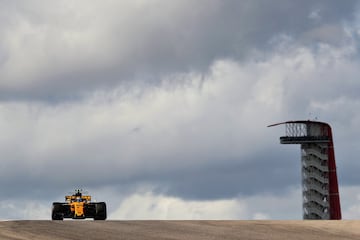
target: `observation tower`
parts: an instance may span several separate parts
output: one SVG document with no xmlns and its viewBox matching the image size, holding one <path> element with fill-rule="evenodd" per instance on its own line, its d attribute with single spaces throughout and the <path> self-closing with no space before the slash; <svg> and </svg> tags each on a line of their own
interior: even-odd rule
<svg viewBox="0 0 360 240">
<path fill-rule="evenodd" d="M 341 219 L 341 212 L 336 169 L 332 131 L 330 125 L 324 122 L 300 120 L 298 121 L 290 121 L 274 124 L 267 127 L 281 125 L 285 125 L 285 136 L 280 137 L 280 144 L 301 144 L 302 184 L 303 206 L 303 219 L 312 219 L 335 220 Z"/>
</svg>

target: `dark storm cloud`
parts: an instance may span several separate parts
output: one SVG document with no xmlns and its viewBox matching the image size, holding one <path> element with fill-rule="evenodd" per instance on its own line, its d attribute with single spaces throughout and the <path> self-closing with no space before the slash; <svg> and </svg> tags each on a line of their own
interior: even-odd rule
<svg viewBox="0 0 360 240">
<path fill-rule="evenodd" d="M 354 150 L 357 145 L 359 115 L 354 109 L 359 109 L 358 88 L 359 66 L 357 44 L 357 25 L 353 18 L 356 2 L 300 1 L 155 1 L 118 2 L 110 0 L 94 1 L 90 4 L 84 1 L 58 1 L 52 3 L 35 1 L 8 1 L 0 11 L 0 152 L 3 159 L 0 163 L 0 187 L 5 194 L 0 200 L 0 211 L 11 217 L 19 217 L 5 212 L 12 200 L 26 197 L 30 202 L 40 199 L 44 202 L 58 201 L 73 188 L 83 188 L 100 192 L 109 199 L 111 212 L 124 199 L 139 191 L 174 196 L 182 200 L 181 204 L 196 200 L 232 199 L 238 196 L 259 201 L 263 195 L 281 194 L 295 187 L 300 194 L 300 146 L 280 146 L 278 139 L 283 133 L 283 129 L 267 129 L 267 125 L 279 121 L 317 117 L 333 125 L 341 183 L 357 185 L 355 171 L 348 168 L 357 166 Z"/>
<path fill-rule="evenodd" d="M 256 159 L 250 159 L 244 163 L 239 162 L 239 160 L 230 162 L 223 163 L 222 159 L 218 159 L 218 163 L 211 166 L 204 166 L 198 169 L 190 169 L 187 171 L 164 173 L 152 176 L 157 180 L 154 185 L 165 185 L 164 188 L 168 194 L 187 199 L 206 199 L 204 200 L 223 198 L 232 198 L 237 195 L 246 196 L 269 193 L 275 194 L 283 192 L 288 186 L 296 186 L 300 187 L 300 162 L 299 151 L 295 150 L 287 154 L 283 152 L 269 156 L 269 153 L 256 153 Z M 152 181 L 151 177 L 148 181 Z"/>
<path fill-rule="evenodd" d="M 154 191 L 180 197 L 184 199 L 207 200 L 215 199 L 232 198 L 238 195 L 249 196 L 261 193 L 272 193 L 281 192 L 289 186 L 300 186 L 300 155 L 298 146 L 287 149 L 280 148 L 279 152 L 270 154 L 271 148 L 264 151 L 258 151 L 249 158 L 228 160 L 230 159 L 215 158 L 210 163 L 206 163 L 196 166 L 186 166 L 183 162 L 193 161 L 193 158 L 183 159 L 173 156 L 160 165 L 151 155 L 139 165 L 131 167 L 126 167 L 128 159 L 119 159 L 117 164 L 113 159 L 92 156 L 84 157 L 80 150 L 71 158 L 66 158 L 62 155 L 45 159 L 43 163 L 36 163 L 35 159 L 31 160 L 32 164 L 21 161 L 22 158 L 7 159 L 6 162 L 12 162 L 3 167 L 10 170 L 1 174 L 1 186 L 6 195 L 2 199 L 9 199 L 26 195 L 37 198 L 46 193 L 48 198 L 58 197 L 59 193 L 66 193 L 74 188 L 89 187 L 94 189 L 106 186 L 116 186 L 115 193 L 124 195 L 132 192 L 143 185 L 155 186 Z M 98 149 L 94 150 L 103 156 L 103 150 Z M 278 143 L 278 136 L 274 138 L 274 142 Z M 28 188 L 29 184 L 37 187 Z M 227 157 L 226 152 L 223 157 Z M 20 161 L 22 166 L 18 166 Z"/>
<path fill-rule="evenodd" d="M 343 33 L 339 25 L 343 20 L 352 20 L 355 1 L 347 1 L 343 3 L 323 1 L 305 1 L 297 2 L 280 0 L 276 1 L 212 1 L 157 1 L 146 3 L 117 3 L 113 1 L 100 1 L 84 7 L 81 0 L 71 3 L 59 0 L 55 5 L 38 1 L 13 1 L 7 4 L 0 10 L 3 16 L 1 36 L 2 61 L 0 72 L 3 82 L 0 86 L 0 99 L 40 99 L 46 101 L 59 101 L 69 98 L 77 98 L 85 92 L 92 92 L 99 88 L 108 89 L 127 82 L 144 82 L 158 84 L 163 75 L 187 71 L 205 71 L 214 60 L 225 58 L 232 58 L 242 60 L 254 49 L 268 50 L 271 46 L 268 41 L 278 34 L 286 34 L 307 44 L 313 44 L 313 40 L 332 43 L 341 41 Z"/>
</svg>

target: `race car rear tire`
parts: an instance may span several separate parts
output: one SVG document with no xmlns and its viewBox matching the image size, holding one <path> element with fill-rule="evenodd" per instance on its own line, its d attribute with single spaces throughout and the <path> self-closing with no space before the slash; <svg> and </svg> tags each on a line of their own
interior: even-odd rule
<svg viewBox="0 0 360 240">
<path fill-rule="evenodd" d="M 52 220 L 63 220 L 64 216 L 63 208 L 63 204 L 61 203 L 53 203 L 52 214 Z"/>
<path fill-rule="evenodd" d="M 107 217 L 107 213 L 106 206 L 105 202 L 100 202 L 95 204 L 95 213 L 94 220 L 105 220 Z"/>
</svg>

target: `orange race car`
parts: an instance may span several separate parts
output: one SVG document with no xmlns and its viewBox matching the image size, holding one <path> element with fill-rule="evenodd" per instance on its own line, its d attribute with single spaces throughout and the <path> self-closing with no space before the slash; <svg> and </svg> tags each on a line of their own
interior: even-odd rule
<svg viewBox="0 0 360 240">
<path fill-rule="evenodd" d="M 91 196 L 87 195 L 83 195 L 81 190 L 76 190 L 73 195 L 65 196 L 65 203 L 55 202 L 53 203 L 52 214 L 52 220 L 62 220 L 65 218 L 79 219 L 92 218 L 95 220 L 105 220 L 107 217 L 106 205 L 105 202 L 91 202 Z"/>
</svg>

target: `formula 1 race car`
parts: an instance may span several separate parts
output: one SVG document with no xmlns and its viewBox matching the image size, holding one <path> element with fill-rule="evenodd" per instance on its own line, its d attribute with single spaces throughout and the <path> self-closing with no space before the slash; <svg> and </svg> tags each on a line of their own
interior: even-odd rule
<svg viewBox="0 0 360 240">
<path fill-rule="evenodd" d="M 81 190 L 76 190 L 73 195 L 65 196 L 65 203 L 55 202 L 53 203 L 52 212 L 52 220 L 62 220 L 65 218 L 79 219 L 92 218 L 95 220 L 105 220 L 107 217 L 106 205 L 105 202 L 91 202 L 91 196 L 87 195 L 83 195 Z"/>
</svg>

